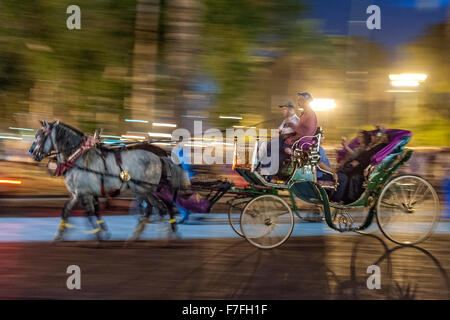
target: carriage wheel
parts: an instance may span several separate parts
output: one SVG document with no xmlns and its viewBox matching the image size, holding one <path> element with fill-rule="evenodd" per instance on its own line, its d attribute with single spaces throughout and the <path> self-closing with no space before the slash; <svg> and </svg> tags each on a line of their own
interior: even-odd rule
<svg viewBox="0 0 450 320">
<path fill-rule="evenodd" d="M 439 218 L 439 199 L 434 189 L 429 182 L 419 176 L 409 175 L 401 175 L 390 181 L 383 189 L 377 203 L 377 222 L 382 232 L 387 238 L 396 243 L 404 245 L 411 245 L 419 243 L 423 241 L 430 236 Z"/>
<path fill-rule="evenodd" d="M 294 216 L 290 207 L 284 200 L 277 196 L 271 195 L 262 195 L 251 200 L 245 207 L 241 216 L 241 230 L 244 236 L 250 243 L 259 248 L 265 249 L 269 249 L 277 247 L 284 243 L 288 239 L 292 232 L 294 224 Z"/>
<path fill-rule="evenodd" d="M 228 218 L 230 225 L 232 228 L 239 236 L 244 237 L 243 232 L 242 234 L 240 224 L 241 216 L 242 212 L 246 204 L 249 202 L 250 198 L 235 198 L 231 200 L 228 210 Z"/>
</svg>

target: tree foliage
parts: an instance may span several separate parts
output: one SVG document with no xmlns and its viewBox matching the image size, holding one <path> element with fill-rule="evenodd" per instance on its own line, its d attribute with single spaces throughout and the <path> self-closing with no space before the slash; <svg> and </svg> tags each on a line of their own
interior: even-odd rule
<svg viewBox="0 0 450 320">
<path fill-rule="evenodd" d="M 85 112 L 99 110 L 115 113 L 122 113 L 123 99 L 129 90 L 129 84 L 124 80 L 130 71 L 134 35 L 135 1 L 111 1 L 103 0 L 93 1 L 81 0 L 76 3 L 81 9 L 81 30 L 69 30 L 66 26 L 67 13 L 66 8 L 74 2 L 66 0 L 31 0 L 23 1 L 5 0 L 0 3 L 0 90 L 1 116 L 10 117 L 11 113 L 21 108 L 27 112 L 28 105 L 19 102 L 23 100 L 29 100 L 30 90 L 36 82 L 53 82 L 56 88 L 53 93 L 55 114 L 66 115 L 69 110 Z M 92 129 L 92 118 L 81 123 L 83 129 Z"/>
</svg>

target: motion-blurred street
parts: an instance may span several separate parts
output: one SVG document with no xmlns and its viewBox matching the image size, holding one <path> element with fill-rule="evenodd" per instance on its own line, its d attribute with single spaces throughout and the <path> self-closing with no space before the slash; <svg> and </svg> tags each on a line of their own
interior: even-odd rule
<svg viewBox="0 0 450 320">
<path fill-rule="evenodd" d="M 282 247 L 271 251 L 258 250 L 242 239 L 215 239 L 163 241 L 154 241 L 126 244 L 121 241 L 100 242 L 30 243 L 1 243 L 0 248 L 0 298 L 35 299 L 450 299 L 448 273 L 450 266 L 450 254 L 447 243 L 450 239 L 449 235 L 436 235 L 419 247 L 399 247 L 378 238 L 360 235 L 346 236 L 333 236 L 293 237 Z M 68 290 L 66 286 L 66 268 L 74 264 L 81 268 L 81 290 Z M 369 275 L 366 268 L 373 264 L 379 265 L 381 273 L 381 289 L 368 290 L 366 283 Z"/>
<path fill-rule="evenodd" d="M 124 196 L 106 201 L 102 199 L 100 208 L 111 233 L 110 240 L 98 242 L 94 235 L 86 233 L 91 228 L 81 209 L 77 208 L 70 219 L 75 228 L 69 230 L 66 242 L 52 242 L 58 226 L 61 209 L 68 197 L 62 180 L 49 177 L 45 168 L 9 162 L 17 174 L 24 172 L 22 186 L 6 186 L 0 199 L 0 298 L 13 299 L 450 299 L 448 274 L 450 267 L 450 221 L 443 215 L 432 237 L 417 247 L 403 247 L 395 245 L 378 232 L 373 235 L 357 235 L 353 233 L 339 233 L 330 229 L 324 222 L 302 222 L 297 219 L 291 238 L 282 247 L 267 251 L 257 249 L 231 229 L 226 214 L 228 196 L 221 200 L 210 214 L 192 213 L 185 224 L 179 225 L 177 238 L 169 238 L 167 220 L 160 220 L 156 217 L 143 234 L 142 241 L 132 242 L 126 241 L 132 233 L 139 216 L 131 197 Z M 66 286 L 68 265 L 79 265 L 82 273 L 82 290 L 70 291 Z M 368 278 L 367 267 L 373 264 L 379 266 L 381 273 L 381 289 L 368 290 L 366 283 Z M 33 180 L 44 187 L 33 192 Z M 311 214 L 307 209 L 302 214 Z"/>
<path fill-rule="evenodd" d="M 179 225 L 178 239 L 168 239 L 167 221 L 156 220 L 147 226 L 141 241 L 135 242 L 124 241 L 130 236 L 137 220 L 131 201 L 127 198 L 114 200 L 109 209 L 102 203 L 104 218 L 111 232 L 111 240 L 98 242 L 93 235 L 86 234 L 90 227 L 82 211 L 77 210 L 71 220 L 75 228 L 68 233 L 66 242 L 51 242 L 58 226 L 60 209 L 64 198 L 5 198 L 1 200 L 2 214 L 0 218 L 0 298 L 16 299 L 450 299 L 448 274 L 450 267 L 450 222 L 444 219 L 437 227 L 433 236 L 417 247 L 403 247 L 395 245 L 377 232 L 373 235 L 340 234 L 332 230 L 323 222 L 297 222 L 291 237 L 282 247 L 267 251 L 255 248 L 231 229 L 225 213 L 192 214 L 185 224 Z M 66 270 L 69 265 L 78 265 L 81 269 L 83 289 L 72 291 L 66 288 Z M 366 283 L 368 278 L 367 267 L 374 264 L 381 268 L 381 289 L 368 290 Z"/>
<path fill-rule="evenodd" d="M 450 89 L 449 74 L 450 0 L 124 0 L 120 1 L 62 0 L 1 0 L 0 5 L 0 299 L 450 299 L 450 237 Z M 81 267 L 81 290 L 67 289 L 68 266 Z M 357 229 L 370 209 L 375 218 L 365 234 L 336 232 Z M 429 235 L 433 235 L 416 246 L 398 246 L 401 237 Z M 246 239 L 232 229 L 229 219 L 245 233 Z M 372 280 L 381 282 L 381 288 L 370 289 Z M 256 249 L 265 245 L 273 250 Z"/>
</svg>

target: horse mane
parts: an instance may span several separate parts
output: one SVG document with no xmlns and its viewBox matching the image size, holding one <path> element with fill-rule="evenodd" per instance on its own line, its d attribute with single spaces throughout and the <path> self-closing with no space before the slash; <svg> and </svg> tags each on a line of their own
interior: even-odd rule
<svg viewBox="0 0 450 320">
<path fill-rule="evenodd" d="M 54 124 L 53 129 L 55 132 L 55 142 L 57 145 L 59 150 L 58 151 L 62 153 L 66 157 L 73 153 L 74 150 L 79 147 L 84 138 L 84 133 L 64 123 L 61 122 Z"/>
</svg>

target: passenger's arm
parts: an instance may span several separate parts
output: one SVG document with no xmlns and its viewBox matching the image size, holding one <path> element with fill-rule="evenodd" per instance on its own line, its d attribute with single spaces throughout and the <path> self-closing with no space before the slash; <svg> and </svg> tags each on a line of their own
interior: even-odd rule
<svg viewBox="0 0 450 320">
<path fill-rule="evenodd" d="M 352 157 L 356 155 L 354 154 L 356 154 L 354 150 L 349 147 L 347 143 L 343 143 L 343 145 L 345 149 Z"/>
<path fill-rule="evenodd" d="M 324 170 L 322 171 L 329 172 L 331 175 L 332 173 L 333 178 L 337 181 L 338 180 L 338 176 L 336 172 L 330 167 L 323 162 L 320 162 L 318 165 L 319 169 Z"/>
<path fill-rule="evenodd" d="M 355 156 L 355 151 L 349 147 L 349 145 L 347 143 L 347 137 L 344 136 L 340 138 L 342 139 L 341 143 L 345 150 L 353 157 Z"/>
</svg>

